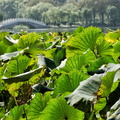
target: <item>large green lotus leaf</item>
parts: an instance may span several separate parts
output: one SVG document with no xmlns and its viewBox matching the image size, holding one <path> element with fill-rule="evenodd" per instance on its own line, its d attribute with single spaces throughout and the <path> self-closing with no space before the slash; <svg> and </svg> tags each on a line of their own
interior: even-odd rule
<svg viewBox="0 0 120 120">
<path fill-rule="evenodd" d="M 0 91 L 5 90 L 5 86 L 3 84 L 1 80 L 0 81 Z"/>
<path fill-rule="evenodd" d="M 71 37 L 68 42 L 67 45 L 69 47 L 77 48 L 81 51 L 86 51 L 88 49 L 92 50 L 93 51 L 94 51 L 96 44 L 96 42 L 98 38 L 101 34 L 101 29 L 100 28 L 92 27 L 92 26 L 85 29 L 74 37 Z"/>
<path fill-rule="evenodd" d="M 107 67 L 106 68 L 105 67 L 106 71 L 103 75 L 103 77 L 101 77 L 101 81 L 102 79 L 98 94 L 103 97 L 108 97 L 110 93 L 114 91 L 118 86 L 119 81 L 120 77 L 120 69 L 119 71 L 120 67 L 120 64 L 109 63 Z"/>
<path fill-rule="evenodd" d="M 97 112 L 101 111 L 106 105 L 107 104 L 106 99 L 107 98 L 100 98 L 94 106 L 94 110 Z"/>
<path fill-rule="evenodd" d="M 96 50 L 97 48 L 97 54 L 101 56 L 111 55 L 112 56 L 114 51 L 112 45 L 111 47 L 111 43 L 109 43 L 109 42 L 104 40 L 99 46 L 98 44 Z"/>
<path fill-rule="evenodd" d="M 56 84 L 55 93 L 60 94 L 62 94 L 66 92 L 72 92 L 79 86 L 80 82 L 88 78 L 88 75 L 85 74 L 77 70 L 73 70 L 75 71 L 71 71 L 70 73 L 66 74 L 62 74 L 58 79 L 56 82 Z"/>
<path fill-rule="evenodd" d="M 51 59 L 55 59 L 54 58 L 56 48 L 51 49 L 42 51 L 42 54 L 47 57 Z"/>
<path fill-rule="evenodd" d="M 14 82 L 17 83 L 18 82 L 22 82 L 26 81 L 30 79 L 33 79 L 31 78 L 35 76 L 33 75 L 37 75 L 34 79 L 35 81 L 36 77 L 39 77 L 43 75 L 43 72 L 42 71 L 46 66 L 50 68 L 51 70 L 53 66 L 54 68 L 54 62 L 51 60 L 44 57 L 45 56 L 38 55 L 38 57 L 37 68 L 27 72 L 18 74 L 16 76 L 10 77 L 2 77 L 2 78 L 6 83 L 10 84 Z M 19 69 L 23 68 L 22 71 L 24 69 L 26 65 L 23 66 Z M 12 67 L 13 71 L 16 70 L 16 66 L 15 69 L 13 68 Z M 20 66 L 23 65 L 22 63 Z M 41 73 L 38 75 L 36 74 Z M 10 68 L 9 70 L 11 70 Z M 26 59 L 25 60 L 26 62 Z M 10 65 L 11 67 L 11 64 Z"/>
<path fill-rule="evenodd" d="M 6 118 L 5 116 L 5 120 L 21 120 L 21 118 L 23 118 L 22 114 L 24 114 L 24 108 L 23 107 L 25 106 L 22 105 L 20 106 L 15 106 L 12 110 L 11 108 L 10 113 Z"/>
<path fill-rule="evenodd" d="M 93 103 L 92 104 L 97 102 L 97 97 L 96 93 L 98 92 L 100 84 L 101 84 L 101 80 L 102 74 L 96 74 L 92 76 L 85 80 L 79 83 L 81 84 L 69 95 L 65 97 L 68 103 L 68 104 L 73 105 L 78 104 L 76 103 L 80 103 L 84 104 L 83 102 L 87 103 L 91 102 L 89 103 Z"/>
<path fill-rule="evenodd" d="M 73 35 L 75 35 L 81 32 L 86 28 L 82 26 L 83 27 L 78 27 L 78 28 L 74 30 Z"/>
<path fill-rule="evenodd" d="M 20 88 L 25 82 L 21 82 L 15 83 L 14 82 L 10 84 L 6 84 L 6 87 L 9 92 L 11 95 L 11 96 L 16 97 L 18 96 L 19 92 L 18 88 L 19 90 Z"/>
<path fill-rule="evenodd" d="M 40 79 L 45 75 L 45 70 L 43 66 L 43 69 L 42 69 L 37 73 L 32 76 L 29 80 L 29 83 L 33 85 L 34 84 L 41 80 L 42 84 L 45 80 L 44 79 Z"/>
<path fill-rule="evenodd" d="M 15 34 L 12 34 L 11 36 L 14 40 L 18 40 L 22 34 L 20 34 L 19 32 Z"/>
<path fill-rule="evenodd" d="M 100 117 L 102 116 L 106 116 L 107 115 L 102 113 L 101 115 L 100 111 L 104 109 L 106 107 L 107 103 L 106 98 L 100 98 L 100 100 L 99 98 L 97 102 L 94 106 L 94 110 L 93 110 L 95 113 L 97 120 L 104 120 Z"/>
<path fill-rule="evenodd" d="M 66 63 L 64 67 L 59 70 L 62 70 L 68 72 L 72 71 L 72 70 L 76 69 L 80 70 L 84 65 L 88 65 L 89 63 L 94 61 L 96 59 L 92 51 L 89 50 L 85 52 L 81 55 L 80 54 L 76 54 L 73 56 L 67 59 Z"/>
<path fill-rule="evenodd" d="M 119 85 L 119 79 L 115 82 L 113 82 L 111 89 L 111 93 L 116 90 L 116 89 Z M 114 78 L 115 80 L 115 77 Z M 120 78 L 120 77 L 119 76 L 119 78 Z"/>
<path fill-rule="evenodd" d="M 90 68 L 89 66 L 88 71 L 95 71 L 99 69 L 102 65 L 105 65 L 109 63 L 115 63 L 115 62 L 112 57 L 106 56 L 105 57 L 101 57 L 94 61 L 95 62 L 90 63 Z M 101 67 L 101 69 L 102 69 L 102 68 Z M 103 67 L 103 69 L 104 69 L 104 68 Z"/>
<path fill-rule="evenodd" d="M 40 35 L 36 33 L 29 33 L 29 34 L 21 36 L 18 42 L 18 50 L 21 50 L 27 47 L 30 49 L 26 52 L 33 54 L 38 54 L 42 49 L 42 43 L 40 39 Z"/>
<path fill-rule="evenodd" d="M 3 112 L 2 114 L 2 110 L 0 114 L 0 119 L 1 119 L 5 116 Z"/>
<path fill-rule="evenodd" d="M 114 52 L 120 52 L 120 48 L 119 50 L 120 44 L 120 40 L 118 43 L 117 41 L 114 45 L 113 43 Z"/>
<path fill-rule="evenodd" d="M 24 72 L 28 66 L 29 62 L 30 62 L 30 58 L 28 58 L 28 57 L 24 55 L 19 55 L 21 56 L 17 56 L 19 57 L 14 60 L 9 61 L 8 63 L 7 70 L 6 68 L 7 72 L 8 72 L 12 75 L 16 75 L 19 74 L 24 73 Z"/>
<path fill-rule="evenodd" d="M 0 66 L 0 84 L 1 82 L 1 78 L 4 73 L 4 69 L 5 69 L 3 65 L 1 68 Z M 5 65 L 5 67 L 6 67 L 6 66 Z"/>
<path fill-rule="evenodd" d="M 47 104 L 50 99 L 52 98 L 51 93 L 52 92 L 46 92 L 44 95 L 44 96 L 40 93 L 36 93 L 35 96 L 31 102 L 30 105 L 28 112 L 28 116 L 29 120 L 42 120 L 40 119 L 41 117 L 41 112 L 43 111 Z"/>
<path fill-rule="evenodd" d="M 62 47 L 56 47 L 56 48 L 53 58 L 57 66 L 60 64 L 61 60 L 65 59 L 66 57 L 66 49 Z"/>
<path fill-rule="evenodd" d="M 53 34 L 50 32 L 48 34 L 47 30 L 46 32 L 39 32 L 39 33 L 42 37 L 43 41 L 45 42 L 49 41 L 52 37 L 51 35 Z"/>
<path fill-rule="evenodd" d="M 117 89 L 118 83 L 117 81 L 120 77 L 120 73 L 119 75 L 120 71 L 119 68 L 120 70 L 120 64 L 109 63 L 106 69 L 107 73 L 104 73 L 104 76 L 101 78 L 102 82 L 102 87 L 101 85 L 102 92 L 101 96 L 105 97 L 109 97 L 108 96 L 111 92 L 115 90 L 116 87 Z"/>
<path fill-rule="evenodd" d="M 6 46 L 1 40 L 0 43 L 0 55 L 4 54 L 5 53 L 8 46 Z M 3 46 L 4 46 L 4 47 L 3 48 Z"/>
<path fill-rule="evenodd" d="M 106 33 L 105 40 L 110 42 L 113 43 L 117 42 L 120 38 L 120 31 L 112 31 L 114 32 L 109 32 L 107 35 Z"/>
<path fill-rule="evenodd" d="M 83 112 L 79 110 L 74 108 L 73 106 L 69 106 L 63 97 L 61 97 L 57 99 L 51 99 L 48 103 L 48 104 L 42 113 L 42 117 L 41 115 L 42 120 L 84 120 L 84 114 Z"/>
<path fill-rule="evenodd" d="M 54 60 L 56 65 L 58 66 L 60 64 L 61 60 L 65 59 L 66 55 L 66 49 L 60 46 L 56 46 L 55 48 L 43 51 L 43 53 L 45 56 Z"/>
<path fill-rule="evenodd" d="M 6 35 L 7 37 L 9 34 L 9 32 L 0 32 L 0 41 L 4 41 Z"/>
<path fill-rule="evenodd" d="M 120 55 L 120 48 L 119 50 L 120 46 L 120 41 L 114 44 L 113 45 L 114 50 L 113 57 L 116 61 L 119 59 Z"/>
<path fill-rule="evenodd" d="M 108 97 L 111 91 L 112 85 L 113 85 L 114 77 L 116 73 L 116 71 L 112 71 L 114 72 L 108 72 L 106 76 L 105 74 L 105 76 L 101 78 L 102 82 L 102 85 L 103 91 L 101 96 L 104 97 Z"/>
<path fill-rule="evenodd" d="M 6 49 L 6 53 L 9 53 L 17 51 L 17 44 L 10 46 Z"/>
<path fill-rule="evenodd" d="M 83 52 L 78 49 L 72 48 L 66 48 L 66 58 L 68 58 L 74 56 L 76 54 L 82 54 Z"/>
</svg>

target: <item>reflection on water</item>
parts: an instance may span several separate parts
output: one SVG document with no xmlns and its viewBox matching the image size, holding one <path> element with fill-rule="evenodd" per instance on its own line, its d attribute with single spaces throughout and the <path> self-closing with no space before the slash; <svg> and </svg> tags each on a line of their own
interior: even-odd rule
<svg viewBox="0 0 120 120">
<path fill-rule="evenodd" d="M 51 28 L 37 29 L 30 29 L 27 31 L 31 32 L 35 31 L 36 32 L 73 32 L 76 28 L 69 27 L 63 28 L 59 28 L 61 27 L 57 28 Z"/>
<path fill-rule="evenodd" d="M 62 28 L 58 27 L 60 28 L 51 28 L 37 29 L 29 29 L 28 32 L 73 32 L 77 27 L 76 28 L 74 27 L 75 28 L 71 27 Z M 100 27 L 98 28 L 102 29 L 102 32 L 107 33 L 108 29 L 109 29 L 113 30 L 120 29 L 120 27 Z"/>
<path fill-rule="evenodd" d="M 32 32 L 71 32 L 71 33 L 78 27 L 74 28 L 76 27 L 57 27 L 59 28 L 55 27 L 57 28 L 49 28 L 35 29 L 28 29 L 25 31 Z M 107 33 L 108 29 L 114 30 L 119 29 L 120 29 L 120 27 L 98 27 L 102 29 L 102 32 Z M 18 32 L 21 30 L 0 30 L 1 31 L 9 31 Z"/>
</svg>

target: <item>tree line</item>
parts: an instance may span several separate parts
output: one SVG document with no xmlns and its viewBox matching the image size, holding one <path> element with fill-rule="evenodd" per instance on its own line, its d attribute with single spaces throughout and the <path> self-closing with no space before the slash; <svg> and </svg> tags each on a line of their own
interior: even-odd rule
<svg viewBox="0 0 120 120">
<path fill-rule="evenodd" d="M 43 0 L 21 0 L 17 1 L 13 0 L 0 0 L 0 21 L 11 18 L 29 18 L 34 19 L 39 21 L 43 21 L 45 23 L 49 25 L 58 25 L 58 26 L 62 24 L 66 25 L 86 25 L 84 26 L 93 25 L 111 25 L 116 26 L 120 25 L 120 0 Z"/>
</svg>

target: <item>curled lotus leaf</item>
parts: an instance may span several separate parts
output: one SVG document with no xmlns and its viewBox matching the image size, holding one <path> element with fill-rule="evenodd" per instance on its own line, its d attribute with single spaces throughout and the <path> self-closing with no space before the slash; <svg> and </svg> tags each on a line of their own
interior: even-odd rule
<svg viewBox="0 0 120 120">
<path fill-rule="evenodd" d="M 19 82 L 23 82 L 28 80 L 35 74 L 39 72 L 40 72 L 40 70 L 44 67 L 42 66 L 38 68 L 31 71 L 20 74 L 17 75 L 13 77 L 2 77 L 2 81 L 3 79 L 6 83 L 10 84 L 14 82 L 16 83 Z"/>
<path fill-rule="evenodd" d="M 102 75 L 103 74 L 94 74 L 96 75 L 92 76 L 85 80 L 79 83 L 81 84 L 76 88 L 74 92 L 66 97 L 64 98 L 67 100 L 68 104 L 73 105 L 77 104 L 79 102 L 84 102 L 84 100 L 87 104 L 87 102 L 96 103 L 97 99 L 97 95 L 95 94 L 98 90 L 101 83 L 100 77 L 101 79 Z"/>
</svg>

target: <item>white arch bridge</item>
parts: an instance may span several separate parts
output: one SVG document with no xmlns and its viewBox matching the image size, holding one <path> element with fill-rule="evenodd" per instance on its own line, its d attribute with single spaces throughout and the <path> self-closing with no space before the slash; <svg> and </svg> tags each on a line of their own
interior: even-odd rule
<svg viewBox="0 0 120 120">
<path fill-rule="evenodd" d="M 45 24 L 46 23 L 40 22 L 38 21 L 33 19 L 19 18 L 10 18 L 12 19 L 4 20 L 0 25 L 0 29 L 12 29 L 14 26 L 19 25 L 23 25 L 27 26 L 31 29 L 47 28 L 48 28 L 50 27 Z"/>
</svg>

